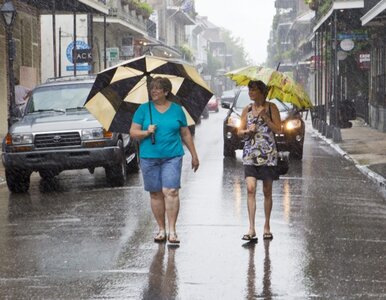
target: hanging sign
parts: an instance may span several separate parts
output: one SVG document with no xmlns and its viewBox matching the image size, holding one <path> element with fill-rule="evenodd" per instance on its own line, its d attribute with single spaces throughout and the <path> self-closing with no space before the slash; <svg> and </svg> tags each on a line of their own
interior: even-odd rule
<svg viewBox="0 0 386 300">
<path fill-rule="evenodd" d="M 341 41 L 340 46 L 342 50 L 346 51 L 350 51 L 354 48 L 355 44 L 354 44 L 353 40 L 349 39 L 345 39 Z"/>
</svg>

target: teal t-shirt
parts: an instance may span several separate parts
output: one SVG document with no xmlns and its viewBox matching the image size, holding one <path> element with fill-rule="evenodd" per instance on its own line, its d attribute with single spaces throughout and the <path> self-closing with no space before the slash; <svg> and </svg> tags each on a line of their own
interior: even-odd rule
<svg viewBox="0 0 386 300">
<path fill-rule="evenodd" d="M 187 127 L 187 120 L 181 106 L 173 102 L 172 102 L 170 106 L 164 113 L 160 113 L 154 106 L 154 102 L 150 102 L 150 106 L 153 120 L 152 124 L 156 125 L 155 140 L 155 144 L 151 144 L 151 136 L 141 140 L 140 143 L 140 149 L 139 154 L 140 158 L 168 158 L 180 156 L 183 156 L 184 154 L 180 132 L 180 127 Z M 143 130 L 146 130 L 150 124 L 149 102 L 139 106 L 134 115 L 133 119 L 133 123 L 141 125 Z"/>
</svg>

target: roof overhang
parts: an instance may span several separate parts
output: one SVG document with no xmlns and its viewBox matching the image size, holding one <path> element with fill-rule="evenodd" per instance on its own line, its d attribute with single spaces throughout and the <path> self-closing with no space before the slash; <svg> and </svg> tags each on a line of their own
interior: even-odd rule
<svg viewBox="0 0 386 300">
<path fill-rule="evenodd" d="M 315 16 L 315 11 L 311 10 L 310 10 L 306 12 L 305 13 L 300 15 L 295 19 L 294 23 L 305 24 L 307 24 L 311 22 L 311 21 Z"/>
<path fill-rule="evenodd" d="M 179 7 L 175 6 L 168 6 L 167 9 L 169 13 L 169 17 L 173 17 L 177 19 L 183 23 L 181 24 L 188 25 L 195 25 L 196 23 L 194 19 L 192 18 Z"/>
<path fill-rule="evenodd" d="M 108 14 L 109 10 L 106 4 L 106 0 L 57 0 L 53 1 L 43 0 L 45 1 L 39 0 L 18 0 L 38 9 L 40 14 L 52 14 L 53 10 L 59 13 L 76 11 L 78 13 L 85 13 Z"/>
<path fill-rule="evenodd" d="M 321 25 L 329 19 L 329 18 L 335 10 L 355 9 L 359 9 L 364 7 L 364 0 L 355 0 L 345 1 L 339 0 L 341 1 L 334 1 L 332 6 L 328 12 L 320 19 L 314 27 L 313 30 L 314 32 L 318 30 Z"/>
<path fill-rule="evenodd" d="M 375 18 L 381 14 L 386 10 L 386 0 L 381 0 L 361 18 L 362 26 L 367 25 L 365 24 L 372 25 L 371 23 L 375 23 Z"/>
<path fill-rule="evenodd" d="M 78 0 L 79 2 L 84 4 L 87 6 L 92 8 L 96 11 L 98 11 L 103 14 L 108 14 L 109 12 L 109 10 L 106 5 L 106 0 Z"/>
</svg>

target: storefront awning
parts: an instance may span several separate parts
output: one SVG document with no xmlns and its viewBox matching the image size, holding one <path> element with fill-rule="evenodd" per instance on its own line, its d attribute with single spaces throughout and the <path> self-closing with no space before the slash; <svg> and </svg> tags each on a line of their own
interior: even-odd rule
<svg viewBox="0 0 386 300">
<path fill-rule="evenodd" d="M 367 25 L 365 24 L 372 25 L 367 23 L 374 23 L 375 20 L 374 19 L 382 14 L 386 9 L 386 0 L 382 0 L 379 2 L 371 9 L 361 18 L 362 26 Z"/>
<path fill-rule="evenodd" d="M 326 22 L 335 10 L 355 9 L 362 8 L 364 7 L 364 0 L 355 0 L 345 1 L 339 0 L 341 1 L 334 1 L 332 6 L 328 12 L 320 19 L 314 27 L 313 30 L 315 33 L 319 28 L 325 22 Z"/>
</svg>

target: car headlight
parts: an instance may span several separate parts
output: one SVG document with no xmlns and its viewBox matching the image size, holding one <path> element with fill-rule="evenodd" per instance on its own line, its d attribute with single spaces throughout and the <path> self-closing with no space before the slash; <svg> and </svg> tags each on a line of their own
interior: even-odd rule
<svg viewBox="0 0 386 300">
<path fill-rule="evenodd" d="M 227 125 L 233 127 L 239 128 L 241 124 L 241 121 L 239 116 L 234 115 L 230 115 L 227 122 Z"/>
<path fill-rule="evenodd" d="M 82 140 L 86 140 L 103 139 L 104 137 L 104 132 L 103 128 L 91 128 L 89 129 L 83 129 L 82 132 Z"/>
<path fill-rule="evenodd" d="M 302 124 L 301 121 L 302 120 L 297 119 L 293 119 L 288 121 L 285 123 L 285 129 L 287 130 L 291 130 L 295 129 L 300 128 Z"/>
<path fill-rule="evenodd" d="M 32 144 L 33 142 L 33 135 L 30 133 L 23 133 L 19 134 L 8 134 L 6 138 L 6 144 L 9 145 L 19 145 Z"/>
</svg>

